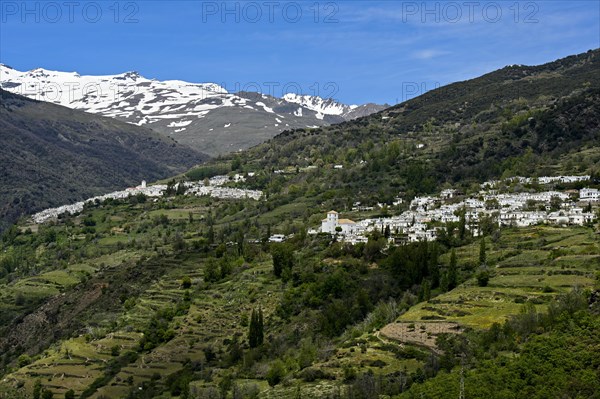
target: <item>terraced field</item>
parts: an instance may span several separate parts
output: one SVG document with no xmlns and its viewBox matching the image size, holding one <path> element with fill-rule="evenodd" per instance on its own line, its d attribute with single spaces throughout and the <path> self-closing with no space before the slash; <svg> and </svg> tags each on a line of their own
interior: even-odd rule
<svg viewBox="0 0 600 399">
<path fill-rule="evenodd" d="M 189 390 L 195 397 L 218 398 L 220 386 L 232 380 L 231 392 L 251 392 L 246 396 L 270 399 L 306 397 L 323 398 L 347 394 L 357 376 L 368 373 L 380 383 L 387 379 L 395 388 L 403 390 L 409 379 L 423 371 L 437 349 L 436 338 L 443 333 L 459 333 L 467 327 L 485 328 L 521 311 L 524 302 L 533 302 L 541 311 L 554 296 L 575 286 L 590 287 L 600 267 L 600 239 L 591 229 L 540 227 L 502 230 L 498 239 L 487 238 L 487 267 L 492 275 L 487 287 L 480 287 L 472 277 L 451 291 L 412 306 L 395 321 L 379 329 L 370 324 L 350 326 L 340 337 L 307 342 L 312 351 L 306 364 L 299 364 L 305 329 L 317 328 L 321 313 L 315 309 L 304 309 L 302 325 L 284 318 L 276 311 L 288 286 L 273 275 L 273 259 L 254 242 L 259 230 L 249 223 L 244 246 L 247 261 L 238 255 L 237 242 L 223 240 L 222 245 L 210 244 L 201 230 L 206 231 L 206 199 L 182 199 L 177 204 L 166 200 L 162 208 L 122 205 L 100 211 L 91 210 L 97 234 L 58 235 L 77 244 L 76 256 L 1 286 L 0 305 L 7 320 L 28 305 L 33 310 L 6 332 L 8 342 L 24 347 L 19 353 L 31 354 L 14 360 L 13 366 L 0 383 L 0 398 L 15 399 L 32 391 L 37 380 L 59 399 L 71 388 L 79 398 L 127 398 L 131 393 L 160 392 L 163 398 L 179 397 L 177 392 L 171 392 L 174 380 L 194 371 Z M 260 306 L 264 312 L 267 348 L 281 358 L 286 370 L 284 381 L 272 387 L 266 381 L 274 361 L 272 356 L 257 356 L 246 346 L 249 314 Z M 472 276 L 478 268 L 479 241 L 456 249 L 461 276 Z M 211 283 L 207 277 L 209 261 L 219 263 L 224 256 L 230 269 L 224 278 Z M 226 231 L 244 209 L 233 204 L 221 211 L 218 228 Z M 331 270 L 347 267 L 342 258 L 322 258 L 321 264 Z M 383 320 L 389 321 L 417 300 L 416 292 L 405 293 L 411 300 Z M 262 216 L 270 222 L 281 218 L 282 214 L 269 211 Z M 275 209 L 301 217 L 301 208 L 280 208 Z M 44 242 L 35 250 L 42 255 L 54 247 Z M 183 239 L 185 250 L 179 252 L 174 245 L 176 236 Z M 159 330 L 167 338 L 151 342 L 151 336 Z M 298 336 L 293 351 L 285 340 Z M 449 264 L 448 252 L 440 258 L 441 264 Z M 244 347 L 231 362 L 238 343 Z M 160 316 L 171 311 L 171 317 Z"/>
<path fill-rule="evenodd" d="M 205 285 L 203 281 L 204 269 L 201 258 L 189 257 L 181 262 L 173 263 L 171 269 L 135 299 L 135 305 L 121 315 L 115 322 L 115 328 L 110 331 L 100 328 L 83 335 L 63 341 L 62 345 L 46 350 L 38 360 L 7 376 L 5 382 L 18 386 L 25 384 L 26 388 L 31 389 L 35 380 L 40 379 L 44 387 L 51 390 L 59 397 L 72 388 L 79 396 L 96 380 L 106 376 L 107 364 L 128 351 L 137 351 L 143 330 L 157 310 L 173 306 L 182 301 L 186 292 L 180 285 L 184 276 L 190 277 L 193 282 L 192 288 L 188 291 L 191 296 L 191 304 L 186 314 L 174 318 L 170 325 L 175 332 L 174 338 L 154 349 L 141 352 L 133 362 L 124 364 L 117 373 L 88 397 L 95 398 L 110 398 L 125 397 L 133 386 L 141 386 L 156 379 L 156 374 L 165 377 L 177 373 L 189 362 L 206 362 L 207 347 L 216 352 L 222 352 L 234 336 L 243 336 L 248 328 L 242 325 L 242 315 L 248 315 L 254 306 L 260 305 L 263 309 L 267 320 L 278 302 L 280 286 L 273 281 L 270 263 L 242 264 L 237 276 L 221 284 Z"/>
<path fill-rule="evenodd" d="M 520 230 L 503 230 L 500 239 L 496 242 L 487 239 L 487 250 L 488 266 L 492 276 L 486 287 L 480 287 L 475 279 L 470 279 L 453 290 L 415 306 L 400 317 L 399 321 L 412 321 L 435 320 L 456 322 L 462 325 L 479 328 L 485 328 L 496 322 L 502 322 L 507 316 L 520 312 L 523 302 L 532 301 L 541 312 L 550 300 L 558 293 L 565 292 L 575 286 L 584 287 L 592 287 L 595 275 L 600 269 L 600 237 L 589 229 L 576 228 L 534 227 Z M 479 243 L 457 249 L 458 265 L 473 265 L 477 262 Z"/>
</svg>

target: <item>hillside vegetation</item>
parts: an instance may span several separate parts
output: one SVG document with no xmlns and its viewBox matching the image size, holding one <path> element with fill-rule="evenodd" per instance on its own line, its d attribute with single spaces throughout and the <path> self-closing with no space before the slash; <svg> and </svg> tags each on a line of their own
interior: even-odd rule
<svg viewBox="0 0 600 399">
<path fill-rule="evenodd" d="M 114 120 L 44 102 L 40 102 L 0 90 L 0 146 L 3 150 L 0 155 L 0 231 L 23 214 L 29 214 L 46 208 L 70 203 L 126 187 L 139 185 L 142 180 L 151 181 L 179 173 L 206 160 L 207 156 L 180 145 L 150 130 Z"/>
<path fill-rule="evenodd" d="M 261 200 L 226 200 L 188 195 L 178 188 L 159 198 L 137 196 L 87 205 L 80 214 L 64 216 L 40 226 L 25 220 L 5 232 L 0 243 L 0 344 L 1 360 L 0 397 L 13 398 L 277 398 L 357 399 L 458 397 L 462 378 L 467 397 L 595 398 L 600 390 L 597 379 L 600 316 L 598 306 L 600 244 L 598 223 L 575 227 L 542 225 L 520 228 L 501 228 L 492 223 L 475 238 L 462 220 L 436 241 L 389 245 L 385 231 L 372 231 L 367 242 L 350 246 L 327 234 L 308 234 L 332 208 L 355 220 L 401 213 L 412 196 L 454 186 L 467 195 L 477 194 L 482 180 L 517 175 L 591 174 L 590 186 L 598 187 L 600 85 L 597 74 L 600 53 L 596 50 L 539 67 L 512 67 L 432 93 L 366 118 L 328 128 L 287 132 L 265 144 L 196 167 L 170 181 L 203 180 L 219 174 L 246 174 L 246 182 L 229 181 L 228 186 L 261 189 L 265 195 Z M 287 236 L 284 243 L 268 242 L 275 232 Z M 550 188 L 579 189 L 581 184 L 555 184 Z M 513 183 L 512 191 L 533 190 L 530 185 Z M 356 201 L 374 208 L 350 210 Z"/>
<path fill-rule="evenodd" d="M 288 189 L 302 195 L 330 195 L 338 199 L 339 207 L 353 200 L 373 203 L 375 199 L 388 202 L 400 192 L 410 199 L 414 194 L 435 192 L 441 185 L 450 184 L 467 190 L 473 184 L 501 176 L 575 174 L 598 170 L 600 133 L 600 49 L 534 67 L 519 66 L 507 67 L 472 80 L 456 83 L 434 90 L 414 99 L 361 119 L 325 128 L 296 130 L 285 132 L 270 141 L 237 156 L 241 170 L 287 170 L 293 172 L 308 167 L 318 167 L 311 172 L 289 179 Z M 259 182 L 271 192 L 281 190 L 283 177 L 273 176 L 268 184 Z M 332 170 L 334 165 L 342 165 L 343 169 Z"/>
<path fill-rule="evenodd" d="M 545 311 L 556 314 L 547 328 L 528 327 L 527 334 L 542 340 L 564 339 L 563 317 L 578 317 L 575 323 L 597 323 L 598 315 L 555 310 L 557 296 L 572 295 L 576 304 L 587 301 L 599 270 L 600 244 L 592 228 L 533 227 L 526 229 L 502 229 L 486 239 L 486 254 L 492 272 L 486 288 L 477 283 L 479 241 L 468 236 L 448 246 L 442 243 L 411 244 L 386 250 L 384 237 L 373 236 L 367 245 L 346 246 L 323 236 L 298 235 L 284 244 L 267 244 L 268 227 L 245 217 L 258 205 L 250 201 L 236 202 L 178 196 L 147 202 L 139 198 L 88 207 L 80 216 L 63 218 L 55 225 L 39 226 L 37 232 L 12 230 L 3 240 L 2 316 L 3 392 L 11 398 L 32 393 L 37 383 L 60 398 L 71 388 L 78 397 L 263 397 L 274 398 L 315 397 L 368 398 L 429 389 L 415 384 L 435 377 L 453 389 L 462 353 L 475 353 L 468 359 L 474 381 L 490 367 L 504 367 L 511 353 L 531 353 L 528 344 L 522 347 L 521 327 L 500 327 L 510 315 L 528 314 L 537 321 Z M 489 329 L 513 332 L 488 338 L 498 348 L 492 364 L 481 342 Z M 263 313 L 262 343 L 249 339 L 253 312 Z M 577 385 L 586 392 L 596 389 L 593 380 L 577 379 Z M 586 373 L 595 368 L 593 363 L 585 362 L 577 366 Z M 592 336 L 581 345 L 598 345 Z M 460 341 L 472 335 L 465 350 Z M 576 307 L 587 313 L 587 305 Z M 572 286 L 582 288 L 571 294 Z"/>
</svg>

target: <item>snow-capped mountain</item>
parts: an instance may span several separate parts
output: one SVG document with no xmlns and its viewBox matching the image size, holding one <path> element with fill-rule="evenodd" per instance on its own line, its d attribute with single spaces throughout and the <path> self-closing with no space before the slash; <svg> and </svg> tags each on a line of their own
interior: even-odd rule
<svg viewBox="0 0 600 399">
<path fill-rule="evenodd" d="M 243 149 L 260 143 L 287 129 L 303 127 L 316 127 L 340 122 L 379 111 L 386 106 L 370 104 L 360 106 L 342 104 L 333 100 L 312 96 L 288 94 L 281 98 L 250 92 L 230 93 L 220 85 L 212 83 L 193 83 L 176 80 L 161 81 L 146 78 L 135 72 L 102 76 L 83 76 L 73 72 L 50 71 L 40 68 L 23 73 L 0 63 L 0 88 L 38 100 L 51 102 L 72 108 L 119 119 L 137 125 L 145 125 L 194 148 L 212 155 Z"/>
</svg>

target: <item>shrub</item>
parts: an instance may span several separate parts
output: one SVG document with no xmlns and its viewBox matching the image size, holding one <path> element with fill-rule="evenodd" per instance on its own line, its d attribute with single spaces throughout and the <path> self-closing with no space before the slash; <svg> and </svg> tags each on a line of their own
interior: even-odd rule
<svg viewBox="0 0 600 399">
<path fill-rule="evenodd" d="M 24 354 L 18 357 L 18 364 L 20 368 L 23 367 L 24 367 L 31 363 L 31 359 L 28 355 Z"/>
<path fill-rule="evenodd" d="M 271 365 L 266 375 L 267 383 L 272 387 L 273 387 L 280 383 L 286 375 L 286 371 L 284 363 L 280 360 L 275 360 Z"/>
<path fill-rule="evenodd" d="M 334 379 L 335 377 L 330 374 L 325 372 L 321 369 L 309 367 L 303 370 L 298 374 L 299 378 L 306 382 L 313 382 L 317 380 Z"/>
<path fill-rule="evenodd" d="M 476 277 L 478 282 L 478 285 L 481 287 L 486 287 L 488 284 L 490 277 L 490 276 L 489 272 L 485 271 L 480 271 L 477 275 Z"/>
<path fill-rule="evenodd" d="M 190 288 L 192 284 L 191 280 L 189 276 L 185 276 L 182 281 L 182 288 L 187 289 L 189 289 Z"/>
</svg>

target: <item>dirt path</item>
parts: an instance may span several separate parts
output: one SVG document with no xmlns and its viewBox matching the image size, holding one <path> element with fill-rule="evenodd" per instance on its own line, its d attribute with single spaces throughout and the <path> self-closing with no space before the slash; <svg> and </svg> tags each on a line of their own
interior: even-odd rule
<svg viewBox="0 0 600 399">
<path fill-rule="evenodd" d="M 436 351 L 436 340 L 437 336 L 444 333 L 453 334 L 458 334 L 462 333 L 461 327 L 457 323 L 441 322 L 394 322 L 385 326 L 380 330 L 380 334 L 384 337 L 392 340 L 404 343 L 409 343 L 427 347 Z M 381 340 L 378 333 L 377 337 Z"/>
</svg>

